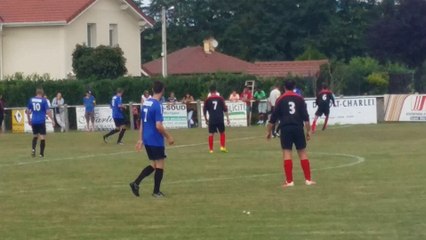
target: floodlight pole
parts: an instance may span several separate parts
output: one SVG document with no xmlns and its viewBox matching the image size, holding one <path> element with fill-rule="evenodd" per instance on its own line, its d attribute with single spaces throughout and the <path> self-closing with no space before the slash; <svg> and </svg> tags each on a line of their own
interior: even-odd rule
<svg viewBox="0 0 426 240">
<path fill-rule="evenodd" d="M 166 10 L 165 6 L 163 6 L 161 12 L 162 33 L 162 75 L 165 79 L 166 78 L 168 74 L 167 67 L 167 35 Z"/>
</svg>

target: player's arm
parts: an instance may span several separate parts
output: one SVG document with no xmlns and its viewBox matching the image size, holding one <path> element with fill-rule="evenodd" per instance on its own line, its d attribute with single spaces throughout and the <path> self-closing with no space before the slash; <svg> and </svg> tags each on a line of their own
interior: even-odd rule
<svg viewBox="0 0 426 240">
<path fill-rule="evenodd" d="M 271 139 L 272 135 L 272 133 L 274 126 L 277 121 L 278 115 L 279 115 L 279 111 L 280 107 L 278 101 L 277 103 L 276 101 L 274 110 L 271 115 L 270 120 L 267 126 L 267 134 L 266 136 L 267 140 Z"/>
<path fill-rule="evenodd" d="M 309 117 L 309 114 L 308 114 L 306 102 L 303 101 L 302 118 L 303 118 L 306 134 L 306 139 L 309 141 L 311 137 L 311 129 Z"/>
<path fill-rule="evenodd" d="M 207 105 L 210 103 L 206 100 L 204 103 L 203 110 L 204 119 L 207 125 L 208 125 L 207 110 Z"/>
<path fill-rule="evenodd" d="M 47 116 L 52 120 L 52 126 L 55 127 L 55 122 L 52 112 L 53 112 L 52 109 L 49 108 L 49 105 L 47 101 L 45 103 L 46 110 L 47 108 L 46 112 Z"/>
<path fill-rule="evenodd" d="M 167 141 L 169 145 L 173 145 L 174 144 L 174 140 L 172 136 L 165 130 L 164 126 L 161 121 L 157 121 L 156 124 L 156 128 L 161 135 L 166 138 Z"/>
<path fill-rule="evenodd" d="M 334 107 L 336 107 L 334 95 L 333 93 L 330 93 L 330 98 L 332 102 Z"/>
<path fill-rule="evenodd" d="M 32 109 L 32 105 L 33 104 L 29 103 L 25 112 L 27 116 L 28 120 L 28 123 L 31 127 L 32 123 L 31 115 Z"/>
<path fill-rule="evenodd" d="M 139 128 L 139 137 L 136 145 L 136 149 L 138 152 L 141 151 L 142 148 L 144 144 L 143 141 L 143 128 L 144 122 L 141 117 L 141 124 Z"/>
<path fill-rule="evenodd" d="M 230 121 L 229 116 L 228 108 L 226 104 L 224 99 L 222 99 L 222 103 L 224 112 L 227 120 L 227 125 L 230 125 Z"/>
</svg>

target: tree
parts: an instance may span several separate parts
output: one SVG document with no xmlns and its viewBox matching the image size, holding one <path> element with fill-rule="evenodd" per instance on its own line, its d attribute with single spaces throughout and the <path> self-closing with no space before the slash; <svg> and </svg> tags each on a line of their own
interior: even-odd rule
<svg viewBox="0 0 426 240">
<path fill-rule="evenodd" d="M 101 45 L 95 48 L 91 48 L 84 45 L 80 45 L 78 44 L 72 55 L 73 57 L 73 63 L 72 65 L 78 79 L 96 78 L 97 79 L 115 79 L 127 73 L 127 70 L 125 66 L 126 60 L 123 56 L 123 52 L 120 47 L 110 47 Z"/>
<path fill-rule="evenodd" d="M 398 5 L 394 5 L 395 9 L 394 11 L 388 10 L 387 14 L 379 21 L 370 28 L 368 34 L 368 44 L 371 53 L 379 59 L 383 61 L 390 60 L 403 62 L 413 67 L 419 67 L 426 59 L 426 13 L 426 0 L 404 0 Z M 389 9 L 392 3 L 393 2 L 386 1 L 386 7 Z"/>
</svg>

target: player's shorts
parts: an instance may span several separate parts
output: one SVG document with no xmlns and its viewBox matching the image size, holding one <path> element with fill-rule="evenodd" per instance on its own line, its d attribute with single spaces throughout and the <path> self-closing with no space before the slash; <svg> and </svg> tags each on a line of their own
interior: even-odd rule
<svg viewBox="0 0 426 240">
<path fill-rule="evenodd" d="M 4 115 L 2 114 L 0 114 L 0 128 L 1 128 L 3 123 L 4 117 Z"/>
<path fill-rule="evenodd" d="M 321 117 L 323 115 L 328 116 L 330 113 L 330 108 L 328 107 L 324 107 L 318 106 L 318 108 L 315 114 L 317 116 Z"/>
<path fill-rule="evenodd" d="M 38 135 L 38 134 L 42 135 L 46 135 L 46 125 L 44 124 L 32 124 L 32 130 L 34 135 Z"/>
<path fill-rule="evenodd" d="M 151 146 L 145 145 L 145 147 L 149 160 L 155 161 L 158 160 L 162 160 L 168 157 L 165 154 L 165 147 L 153 146 Z"/>
<path fill-rule="evenodd" d="M 125 120 L 124 118 L 114 118 L 114 122 L 116 127 L 118 128 L 124 125 L 126 125 Z"/>
<path fill-rule="evenodd" d="M 288 150 L 292 150 L 293 146 L 293 144 L 295 145 L 297 150 L 301 150 L 306 148 L 306 140 L 304 130 L 302 126 L 298 126 L 294 125 L 295 126 L 282 126 L 281 129 L 281 136 L 280 134 L 282 150 L 283 149 Z"/>
<path fill-rule="evenodd" d="M 93 112 L 86 112 L 85 115 L 86 121 L 89 121 L 94 122 L 95 118 L 95 113 Z"/>
<path fill-rule="evenodd" d="M 261 113 L 266 113 L 267 111 L 267 102 L 259 102 L 258 107 L 258 112 Z"/>
<path fill-rule="evenodd" d="M 218 124 L 209 123 L 208 129 L 209 131 L 209 133 L 214 133 L 218 132 L 221 133 L 225 132 L 225 126 L 223 122 Z"/>
</svg>

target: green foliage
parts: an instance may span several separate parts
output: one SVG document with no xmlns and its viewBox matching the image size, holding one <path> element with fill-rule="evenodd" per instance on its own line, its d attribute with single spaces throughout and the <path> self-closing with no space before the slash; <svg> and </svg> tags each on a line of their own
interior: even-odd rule
<svg viewBox="0 0 426 240">
<path fill-rule="evenodd" d="M 418 67 L 415 73 L 414 83 L 414 87 L 415 91 L 422 93 L 426 93 L 426 61 L 419 67 Z"/>
<path fill-rule="evenodd" d="M 309 45 L 302 54 L 295 58 L 299 61 L 308 60 L 316 60 L 327 59 L 327 56 L 322 53 L 317 49 L 311 45 Z"/>
<path fill-rule="evenodd" d="M 73 63 L 72 65 L 78 79 L 94 78 L 99 79 L 114 79 L 124 75 L 127 71 L 125 66 L 126 60 L 123 56 L 123 52 L 120 47 L 110 47 L 101 45 L 95 48 L 91 48 L 84 45 L 80 45 L 78 44 L 72 55 L 73 57 Z"/>
<path fill-rule="evenodd" d="M 368 92 L 371 94 L 380 94 L 386 92 L 387 89 L 389 84 L 389 77 L 388 73 L 384 72 L 374 72 L 370 74 L 369 74 L 366 79 L 370 89 L 372 89 Z"/>
</svg>

